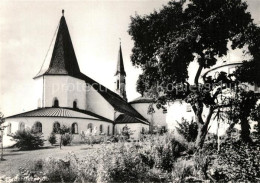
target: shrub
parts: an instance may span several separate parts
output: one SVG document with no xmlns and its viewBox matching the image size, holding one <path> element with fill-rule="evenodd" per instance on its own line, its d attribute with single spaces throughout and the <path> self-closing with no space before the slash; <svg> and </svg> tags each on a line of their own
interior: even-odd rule
<svg viewBox="0 0 260 183">
<path fill-rule="evenodd" d="M 55 133 L 52 132 L 48 138 L 48 140 L 52 146 L 53 145 L 56 143 L 57 143 L 57 139 Z"/>
<path fill-rule="evenodd" d="M 67 145 L 71 144 L 72 140 L 73 140 L 73 136 L 71 134 L 67 133 L 65 135 L 64 133 L 61 137 L 61 142 L 63 146 L 67 146 Z"/>
<path fill-rule="evenodd" d="M 76 178 L 77 177 L 76 166 L 72 161 L 68 160 L 56 159 L 52 158 L 48 158 L 44 163 L 43 168 L 43 170 L 48 178 L 50 182 L 74 182 L 74 181 Z"/>
<path fill-rule="evenodd" d="M 178 123 L 179 127 L 176 127 L 177 130 L 179 134 L 183 136 L 188 142 L 194 142 L 196 140 L 198 133 L 198 127 L 197 123 L 192 121 L 190 122 L 186 121 L 188 120 L 183 119 L 181 123 Z"/>
<path fill-rule="evenodd" d="M 247 182 L 247 181 L 252 182 L 259 182 L 260 172 L 259 164 L 260 160 L 260 155 L 259 153 L 260 145 L 259 143 L 251 144 L 247 144 L 241 141 L 242 140 L 235 141 L 231 141 L 233 140 L 229 138 L 223 143 L 221 145 L 220 153 L 218 159 L 215 163 L 215 173 L 225 181 Z M 221 176 L 218 175 L 220 174 Z"/>
<path fill-rule="evenodd" d="M 15 147 L 17 147 L 21 150 L 29 150 L 38 149 L 42 146 L 44 145 L 44 140 L 42 138 L 41 134 L 33 132 L 32 130 L 26 129 L 27 130 L 18 131 L 13 135 L 12 136 L 13 140 L 16 141 Z"/>
</svg>

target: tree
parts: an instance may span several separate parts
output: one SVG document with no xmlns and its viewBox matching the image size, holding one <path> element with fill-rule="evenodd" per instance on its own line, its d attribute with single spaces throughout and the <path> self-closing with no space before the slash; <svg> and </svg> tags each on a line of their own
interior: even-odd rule
<svg viewBox="0 0 260 183">
<path fill-rule="evenodd" d="M 3 133 L 5 126 L 3 126 L 3 124 L 5 121 L 4 116 L 2 112 L 0 112 L 0 128 L 1 134 L 0 138 L 2 139 L 0 139 L 1 145 L 1 158 L 0 159 L 3 160 Z"/>
<path fill-rule="evenodd" d="M 259 47 L 260 43 L 259 39 L 260 31 L 256 24 L 254 24 L 250 14 L 247 10 L 247 4 L 241 0 L 181 0 L 177 2 L 171 1 L 159 11 L 155 11 L 149 15 L 141 16 L 137 14 L 131 18 L 131 22 L 128 31 L 134 41 L 134 46 L 132 50 L 131 60 L 134 65 L 141 68 L 143 72 L 138 81 L 139 85 L 138 90 L 141 94 L 145 92 L 152 94 L 157 100 L 157 105 L 159 108 L 169 102 L 173 101 L 177 99 L 182 99 L 191 104 L 193 110 L 195 114 L 198 127 L 198 135 L 196 141 L 197 148 L 202 148 L 212 116 L 215 112 L 226 107 L 230 107 L 231 103 L 219 100 L 219 97 L 225 89 L 236 90 L 239 80 L 241 77 L 246 69 L 242 69 L 235 81 L 232 76 L 223 72 L 215 79 L 206 76 L 202 77 L 202 71 L 215 65 L 218 59 L 227 55 L 228 47 L 229 42 L 232 49 L 248 47 L 248 52 L 251 56 L 251 60 L 243 63 L 259 63 Z M 198 68 L 194 78 L 194 83 L 188 81 L 188 67 L 191 62 L 197 62 Z M 251 82 L 256 82 L 259 78 L 250 76 Z M 206 113 L 206 107 L 208 111 L 205 119 L 201 116 Z M 204 81 L 199 81 L 201 77 Z"/>
</svg>

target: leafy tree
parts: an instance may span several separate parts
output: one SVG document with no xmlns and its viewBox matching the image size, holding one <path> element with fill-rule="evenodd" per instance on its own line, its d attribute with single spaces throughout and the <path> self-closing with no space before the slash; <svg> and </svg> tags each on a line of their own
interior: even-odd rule
<svg viewBox="0 0 260 183">
<path fill-rule="evenodd" d="M 134 46 L 132 50 L 131 60 L 134 65 L 141 68 L 143 72 L 138 81 L 138 92 L 142 93 L 145 92 L 152 94 L 157 100 L 157 108 L 163 106 L 167 102 L 182 99 L 191 104 L 193 110 L 195 114 L 198 127 L 198 135 L 196 141 L 197 148 L 202 148 L 212 116 L 215 112 L 226 107 L 230 107 L 231 103 L 219 99 L 225 89 L 229 89 L 236 90 L 240 78 L 248 79 L 252 83 L 259 81 L 259 77 L 251 76 L 255 73 L 250 73 L 249 79 L 242 77 L 248 69 L 241 68 L 237 74 L 235 82 L 232 76 L 222 72 L 215 78 L 207 77 L 206 75 L 202 76 L 202 71 L 215 65 L 218 58 L 224 57 L 228 51 L 228 44 L 231 43 L 231 49 L 248 47 L 248 53 L 251 57 L 250 61 L 243 63 L 252 63 L 255 67 L 259 63 L 260 43 L 259 39 L 260 31 L 256 24 L 254 24 L 250 14 L 247 10 L 247 4 L 241 0 L 181 0 L 177 2 L 171 1 L 159 11 L 155 11 L 149 15 L 141 16 L 137 14 L 131 18 L 131 22 L 129 28 L 129 33 L 134 41 Z M 188 67 L 191 62 L 197 62 L 198 68 L 193 83 L 188 81 Z M 206 113 L 205 119 L 201 116 Z M 206 112 L 205 108 L 209 109 Z"/>
</svg>

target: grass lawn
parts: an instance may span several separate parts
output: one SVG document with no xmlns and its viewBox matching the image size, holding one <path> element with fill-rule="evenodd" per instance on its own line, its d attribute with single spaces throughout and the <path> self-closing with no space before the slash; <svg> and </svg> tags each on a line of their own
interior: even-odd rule
<svg viewBox="0 0 260 183">
<path fill-rule="evenodd" d="M 48 158 L 48 157 L 61 158 L 65 158 L 68 154 L 69 152 L 73 152 L 80 158 L 85 156 L 95 150 L 101 147 L 102 146 L 98 144 L 94 144 L 93 147 L 90 145 L 80 144 L 78 145 L 64 146 L 63 145 L 61 150 L 58 146 L 46 146 L 41 149 L 37 150 L 27 151 L 18 151 L 18 149 L 14 148 L 10 148 L 4 149 L 4 160 L 0 162 L 0 176 L 6 175 L 7 176 L 12 176 L 16 175 L 19 171 L 18 172 L 19 167 L 27 168 L 26 167 L 26 165 L 31 161 Z"/>
</svg>

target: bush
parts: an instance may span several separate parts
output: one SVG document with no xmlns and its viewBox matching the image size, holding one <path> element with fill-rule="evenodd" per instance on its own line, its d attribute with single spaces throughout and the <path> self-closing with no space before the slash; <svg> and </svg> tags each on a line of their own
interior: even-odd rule
<svg viewBox="0 0 260 183">
<path fill-rule="evenodd" d="M 26 129 L 27 130 L 18 131 L 13 135 L 12 136 L 13 140 L 16 141 L 15 147 L 17 147 L 21 150 L 31 150 L 38 149 L 42 146 L 44 145 L 44 140 L 42 138 L 41 134 L 33 132 L 32 130 Z"/>
<path fill-rule="evenodd" d="M 67 146 L 67 145 L 71 144 L 72 140 L 73 140 L 73 136 L 71 135 L 72 134 L 66 133 L 65 134 L 61 136 L 61 142 L 63 146 Z"/>
<path fill-rule="evenodd" d="M 235 141 L 230 138 L 223 143 L 221 145 L 220 153 L 217 160 L 215 162 L 215 168 L 214 172 L 215 172 L 214 176 L 217 176 L 216 175 L 225 181 L 248 182 L 258 182 L 260 179 L 259 180 L 260 174 L 260 170 L 259 166 L 260 158 L 259 149 L 260 151 L 260 145 L 259 143 L 251 144 L 247 144 L 241 141 L 242 140 Z"/>
<path fill-rule="evenodd" d="M 180 123 L 178 123 L 179 127 L 176 127 L 177 130 L 179 134 L 183 136 L 188 142 L 194 142 L 196 140 L 198 133 L 198 127 L 197 123 L 192 121 L 190 122 L 186 121 L 188 120 L 182 119 L 184 120 Z"/>
<path fill-rule="evenodd" d="M 57 139 L 55 133 L 52 132 L 48 138 L 48 140 L 52 146 L 53 145 L 56 143 L 57 143 Z"/>
</svg>

